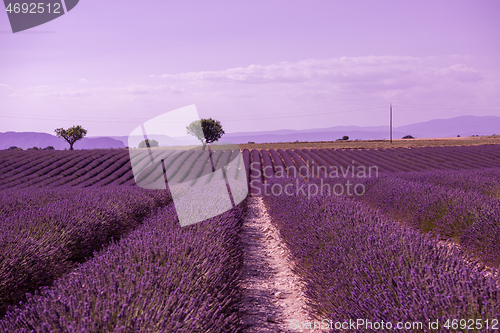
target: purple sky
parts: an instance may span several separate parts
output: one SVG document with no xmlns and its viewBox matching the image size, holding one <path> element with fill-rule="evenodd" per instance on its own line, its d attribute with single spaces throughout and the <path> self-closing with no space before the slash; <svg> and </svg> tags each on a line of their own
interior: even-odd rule
<svg viewBox="0 0 500 333">
<path fill-rule="evenodd" d="M 342 125 L 387 125 L 389 103 L 393 102 L 395 126 L 439 118 L 449 118 L 462 115 L 500 115 L 500 1 L 434 1 L 340 1 L 330 0 L 292 1 L 288 0 L 206 1 L 120 1 L 114 0 L 98 1 L 82 0 L 72 11 L 53 21 L 20 33 L 12 34 L 6 12 L 0 12 L 0 131 L 31 131 L 53 133 L 55 128 L 82 125 L 89 130 L 89 136 L 126 135 L 143 122 L 166 112 L 195 103 L 201 117 L 211 117 L 221 121 L 226 132 L 318 128 Z"/>
</svg>

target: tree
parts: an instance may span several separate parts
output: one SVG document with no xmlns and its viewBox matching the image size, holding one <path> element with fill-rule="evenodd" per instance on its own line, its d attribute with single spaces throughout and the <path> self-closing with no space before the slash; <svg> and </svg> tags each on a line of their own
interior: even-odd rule
<svg viewBox="0 0 500 333">
<path fill-rule="evenodd" d="M 138 148 L 154 147 L 158 147 L 159 145 L 158 141 L 157 141 L 153 139 L 147 139 L 139 143 Z M 148 145 L 149 143 L 149 147 Z"/>
<path fill-rule="evenodd" d="M 407 135 L 402 138 L 403 139 L 413 139 L 415 138 L 411 135 Z"/>
<path fill-rule="evenodd" d="M 349 140 L 349 136 L 344 136 L 343 135 L 342 140 L 346 141 Z"/>
<path fill-rule="evenodd" d="M 206 145 L 219 140 L 225 133 L 220 122 L 216 120 L 210 118 L 208 119 L 203 119 L 194 121 L 186 127 L 187 133 L 196 137 L 200 140 L 203 145 L 203 150 L 205 150 Z"/>
<path fill-rule="evenodd" d="M 76 141 L 83 139 L 83 137 L 87 134 L 87 130 L 85 130 L 82 126 L 78 125 L 79 126 L 74 126 L 66 130 L 62 128 L 59 128 L 55 130 L 56 136 L 65 139 L 70 145 L 70 150 L 73 150 L 73 146 Z"/>
</svg>

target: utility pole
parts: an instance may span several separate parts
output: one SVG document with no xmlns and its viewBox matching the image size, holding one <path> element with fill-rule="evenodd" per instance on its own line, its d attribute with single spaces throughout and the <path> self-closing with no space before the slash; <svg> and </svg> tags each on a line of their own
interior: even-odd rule
<svg viewBox="0 0 500 333">
<path fill-rule="evenodd" d="M 392 102 L 390 105 L 390 142 L 392 145 Z"/>
</svg>

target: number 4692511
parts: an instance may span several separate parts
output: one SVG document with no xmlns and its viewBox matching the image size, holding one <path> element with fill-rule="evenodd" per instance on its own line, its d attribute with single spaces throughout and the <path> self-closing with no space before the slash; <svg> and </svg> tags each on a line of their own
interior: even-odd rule
<svg viewBox="0 0 500 333">
<path fill-rule="evenodd" d="M 9 3 L 5 10 L 9 13 L 30 13 L 35 14 L 39 13 L 40 14 L 45 12 L 48 13 L 61 14 L 60 10 L 61 8 L 60 3 L 53 3 L 55 4 L 47 3 L 49 4 L 41 3 Z"/>
</svg>

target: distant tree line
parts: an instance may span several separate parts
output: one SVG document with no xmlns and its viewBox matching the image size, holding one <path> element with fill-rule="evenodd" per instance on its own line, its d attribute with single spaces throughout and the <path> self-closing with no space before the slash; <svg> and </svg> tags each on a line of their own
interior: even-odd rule
<svg viewBox="0 0 500 333">
<path fill-rule="evenodd" d="M 35 146 L 36 147 L 28 148 L 26 149 L 29 150 L 54 150 L 56 149 L 52 146 L 48 146 L 45 148 L 39 148 Z M 16 146 L 12 146 L 6 149 L 4 150 L 22 150 L 24 149 Z"/>
<path fill-rule="evenodd" d="M 146 139 L 139 143 L 138 148 L 144 148 L 159 147 L 159 142 L 153 139 Z"/>
</svg>

